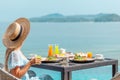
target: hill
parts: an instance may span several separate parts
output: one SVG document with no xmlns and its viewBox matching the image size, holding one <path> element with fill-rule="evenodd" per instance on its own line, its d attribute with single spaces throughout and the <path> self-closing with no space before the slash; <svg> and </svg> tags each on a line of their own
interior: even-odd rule
<svg viewBox="0 0 120 80">
<path fill-rule="evenodd" d="M 44 16 L 38 17 L 36 17 L 30 18 L 31 23 L 32 22 L 116 22 L 120 21 L 120 16 L 116 14 L 104 14 L 102 13 L 94 15 L 77 15 L 65 16 L 61 14 L 57 13 L 53 13 L 55 14 L 49 14 Z"/>
</svg>

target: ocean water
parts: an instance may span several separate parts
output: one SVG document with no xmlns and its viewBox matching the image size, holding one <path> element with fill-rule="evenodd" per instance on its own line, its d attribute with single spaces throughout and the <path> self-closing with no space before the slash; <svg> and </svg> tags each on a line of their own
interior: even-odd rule
<svg viewBox="0 0 120 80">
<path fill-rule="evenodd" d="M 106 57 L 118 59 L 120 62 L 120 23 L 118 22 L 100 23 L 89 22 L 86 22 L 82 23 L 31 23 L 31 28 L 30 33 L 24 43 L 22 49 L 23 53 L 27 56 L 32 53 L 38 54 L 42 56 L 47 56 L 48 48 L 48 44 L 58 44 L 60 48 L 65 48 L 66 50 L 67 51 L 75 53 L 80 52 L 86 52 L 90 51 L 93 53 L 93 57 L 96 54 L 102 54 Z M 110 80 L 111 76 L 111 66 L 106 66 L 108 67 L 101 67 L 83 70 L 78 71 L 74 71 L 72 72 L 72 76 L 73 80 L 79 80 L 77 79 L 84 80 L 90 80 L 94 79 L 99 80 Z M 2 36 L 4 33 L 7 27 L 10 23 L 11 22 L 0 22 L 0 56 L 1 60 L 0 62 L 4 63 L 4 58 L 5 48 L 3 44 L 2 43 Z M 37 71 L 38 76 L 39 76 L 46 73 L 50 74 L 54 79 L 55 80 L 60 80 L 60 72 L 53 71 L 49 70 L 40 69 L 32 68 L 33 70 Z M 99 74 L 96 74 L 96 70 L 97 72 Z"/>
</svg>

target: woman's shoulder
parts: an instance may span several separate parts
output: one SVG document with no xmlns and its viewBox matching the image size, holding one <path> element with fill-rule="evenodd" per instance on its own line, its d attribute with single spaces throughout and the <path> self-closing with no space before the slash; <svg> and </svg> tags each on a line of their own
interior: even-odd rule
<svg viewBox="0 0 120 80">
<path fill-rule="evenodd" d="M 22 52 L 19 50 L 14 50 L 10 53 L 16 54 L 20 54 Z"/>
<path fill-rule="evenodd" d="M 12 51 L 10 55 L 16 56 L 20 56 L 21 52 L 22 51 L 17 50 L 13 50 L 15 51 Z"/>
</svg>

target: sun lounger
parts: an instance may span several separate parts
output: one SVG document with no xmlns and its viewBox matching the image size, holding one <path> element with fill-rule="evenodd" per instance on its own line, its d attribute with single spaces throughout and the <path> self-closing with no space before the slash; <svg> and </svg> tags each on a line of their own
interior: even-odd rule
<svg viewBox="0 0 120 80">
<path fill-rule="evenodd" d="M 4 67 L 3 64 L 0 63 L 0 80 L 22 80 L 20 79 L 19 79 L 14 76 L 6 71 L 5 71 L 3 67 Z M 40 79 L 41 80 L 53 80 L 51 76 L 47 75 L 43 75 L 39 77 Z M 37 76 L 36 75 L 36 73 L 34 71 L 30 70 L 28 72 L 30 78 L 33 77 Z"/>
<path fill-rule="evenodd" d="M 3 69 L 0 68 L 0 80 L 22 80 L 20 79 L 19 79 L 14 76 Z"/>
<path fill-rule="evenodd" d="M 1 62 L 0 64 L 0 68 L 3 68 L 4 66 Z"/>
</svg>

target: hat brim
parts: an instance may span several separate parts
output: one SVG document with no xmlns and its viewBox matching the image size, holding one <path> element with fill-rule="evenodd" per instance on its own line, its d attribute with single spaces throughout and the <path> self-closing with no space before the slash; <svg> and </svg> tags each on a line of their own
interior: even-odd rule
<svg viewBox="0 0 120 80">
<path fill-rule="evenodd" d="M 22 45 L 23 42 L 26 38 L 30 30 L 30 24 L 28 19 L 24 18 L 20 18 L 18 19 L 15 21 L 13 21 L 19 23 L 22 28 L 22 32 L 20 36 L 17 40 L 14 41 L 10 40 L 7 34 L 7 31 L 6 32 L 3 37 L 3 41 L 4 45 L 8 48 L 16 48 Z M 8 29 L 9 28 L 8 26 L 7 30 Z"/>
</svg>

